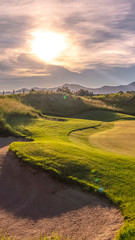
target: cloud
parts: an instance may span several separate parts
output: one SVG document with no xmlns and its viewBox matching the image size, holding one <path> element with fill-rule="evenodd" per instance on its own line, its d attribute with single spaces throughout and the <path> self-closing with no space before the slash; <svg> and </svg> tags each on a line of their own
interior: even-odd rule
<svg viewBox="0 0 135 240">
<path fill-rule="evenodd" d="M 45 67 L 45 64 L 41 62 L 38 61 L 32 57 L 28 55 L 23 53 L 13 58 L 8 58 L 8 60 L 6 59 L 2 62 L 0 62 L 0 76 L 1 74 L 2 78 L 6 78 L 8 74 L 9 78 L 10 77 L 12 76 L 17 77 L 27 76 L 25 77 L 32 76 L 40 76 L 38 75 L 45 76 L 50 76 L 50 72 L 48 70 L 49 68 L 47 64 Z"/>
<path fill-rule="evenodd" d="M 58 33 L 64 35 L 67 40 L 68 46 L 66 50 L 56 60 L 54 64 L 69 70 L 69 71 L 81 73 L 86 69 L 94 69 L 106 67 L 129 67 L 135 65 L 135 49 L 134 45 L 135 39 L 135 17 L 134 13 L 135 9 L 135 5 L 134 0 L 101 0 L 90 1 L 88 0 L 73 0 L 52 0 L 48 1 L 40 0 L 19 0 L 21 1 L 13 0 L 0 0 L 0 12 L 2 13 L 0 17 L 0 31 L 1 35 L 0 40 L 0 69 L 1 77 L 6 76 L 16 76 L 27 75 L 31 76 L 36 75 L 47 75 L 51 74 L 53 66 L 49 67 L 46 63 L 33 56 L 31 50 L 32 32 L 40 30 L 45 31 L 53 31 Z"/>
<path fill-rule="evenodd" d="M 32 20 L 30 17 L 26 16 L 0 16 L 0 31 L 1 35 L 0 40 L 0 49 L 15 48 L 13 49 L 24 46 L 25 43 L 27 38 L 27 32 L 31 27 L 32 29 Z"/>
</svg>

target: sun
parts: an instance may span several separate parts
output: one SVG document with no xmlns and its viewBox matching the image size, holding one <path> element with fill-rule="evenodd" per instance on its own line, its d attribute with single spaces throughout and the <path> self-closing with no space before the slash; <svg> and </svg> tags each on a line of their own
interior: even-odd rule
<svg viewBox="0 0 135 240">
<path fill-rule="evenodd" d="M 65 37 L 60 34 L 52 32 L 43 32 L 39 31 L 41 32 L 36 32 L 32 34 L 34 37 L 33 41 L 32 42 L 32 53 L 36 54 L 39 58 L 47 62 L 52 62 L 58 58 L 62 52 L 66 49 L 67 45 L 66 42 Z"/>
</svg>

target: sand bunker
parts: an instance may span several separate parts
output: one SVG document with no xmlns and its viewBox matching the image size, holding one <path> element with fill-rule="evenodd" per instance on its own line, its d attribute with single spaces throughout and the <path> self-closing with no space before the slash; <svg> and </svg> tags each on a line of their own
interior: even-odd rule
<svg viewBox="0 0 135 240">
<path fill-rule="evenodd" d="M 38 171 L 27 166 L 15 159 L 11 153 L 7 153 L 9 144 L 16 139 L 12 137 L 8 138 L 0 138 L 0 231 L 7 227 L 9 233 L 17 239 L 27 239 L 30 237 L 37 237 L 43 234 L 50 236 L 52 232 L 56 232 L 60 235 L 66 237 L 72 237 L 72 240 L 76 239 L 80 240 L 84 239 L 89 240 L 109 240 L 114 239 L 114 236 L 123 224 L 123 218 L 117 209 L 105 199 L 83 191 L 67 186 L 62 183 L 58 182 L 45 173 Z"/>
</svg>

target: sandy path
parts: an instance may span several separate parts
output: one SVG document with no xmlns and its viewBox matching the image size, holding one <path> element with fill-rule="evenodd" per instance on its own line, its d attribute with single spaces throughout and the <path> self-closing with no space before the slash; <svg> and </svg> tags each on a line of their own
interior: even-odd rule
<svg viewBox="0 0 135 240">
<path fill-rule="evenodd" d="M 63 236 L 67 237 L 72 236 L 72 240 L 76 239 L 80 240 L 84 239 L 89 240 L 109 240 L 113 239 L 116 233 L 123 224 L 123 218 L 117 210 L 104 199 L 96 196 L 92 194 L 83 192 L 65 185 L 52 179 L 46 174 L 26 166 L 13 157 L 10 153 L 7 153 L 8 145 L 16 139 L 12 138 L 0 138 L 0 232 L 3 228 L 7 227 L 10 234 L 16 237 L 16 239 L 28 239 L 28 237 L 36 237 L 42 234 L 47 234 L 49 237 L 53 231 Z"/>
</svg>

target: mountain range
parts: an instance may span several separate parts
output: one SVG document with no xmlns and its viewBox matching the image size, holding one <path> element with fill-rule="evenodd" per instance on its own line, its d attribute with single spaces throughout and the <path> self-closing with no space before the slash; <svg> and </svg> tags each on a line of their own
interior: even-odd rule
<svg viewBox="0 0 135 240">
<path fill-rule="evenodd" d="M 95 94 L 103 94 L 116 93 L 120 91 L 126 92 L 129 91 L 135 91 L 135 82 L 133 82 L 127 85 L 111 86 L 105 86 L 98 88 L 90 88 L 86 87 L 76 84 L 67 84 L 67 83 L 61 86 L 56 87 L 52 88 L 41 88 L 35 87 L 31 89 L 23 88 L 15 91 L 16 95 L 18 93 L 23 93 L 23 91 L 26 93 L 32 90 L 32 89 L 36 91 L 57 91 L 58 88 L 68 87 L 71 91 L 75 92 L 81 89 L 88 90 L 89 92 L 93 92 Z M 8 92 L 4 92 L 4 94 L 11 94 L 14 92 L 9 91 Z M 3 92 L 0 92 L 0 94 L 3 94 Z"/>
</svg>

